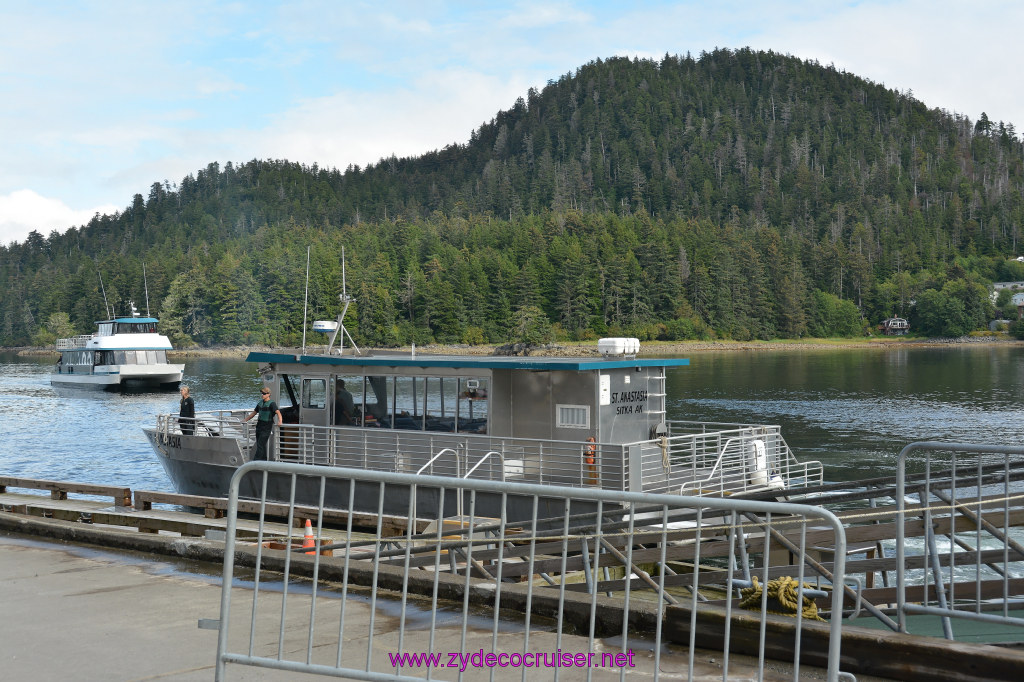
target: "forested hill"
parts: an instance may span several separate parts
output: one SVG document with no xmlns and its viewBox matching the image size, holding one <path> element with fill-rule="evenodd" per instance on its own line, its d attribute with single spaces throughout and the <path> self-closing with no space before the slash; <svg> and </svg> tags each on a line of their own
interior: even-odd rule
<svg viewBox="0 0 1024 682">
<path fill-rule="evenodd" d="M 697 58 L 667 56 L 661 61 L 614 59 L 594 61 L 520 100 L 472 133 L 469 141 L 415 158 L 386 158 L 372 166 L 342 171 L 273 160 L 212 164 L 175 184 L 157 181 L 118 215 L 98 216 L 82 227 L 0 247 L 0 345 L 44 344 L 55 335 L 90 332 L 104 313 L 100 275 L 110 304 L 123 314 L 130 299 L 145 313 L 144 262 L 148 278 L 148 305 L 177 344 L 293 344 L 301 338 L 307 246 L 311 249 L 309 319 L 335 317 L 341 284 L 341 249 L 346 248 L 348 288 L 357 300 L 352 333 L 364 344 L 507 341 L 623 335 L 671 339 L 715 336 L 737 339 L 861 334 L 889 315 L 908 316 L 917 331 L 951 336 L 984 326 L 993 313 L 984 285 L 995 280 L 1024 280 L 1024 264 L 1015 262 L 1024 214 L 1024 148 L 1012 124 L 932 109 L 912 97 L 830 67 L 768 52 L 720 50 Z"/>
</svg>

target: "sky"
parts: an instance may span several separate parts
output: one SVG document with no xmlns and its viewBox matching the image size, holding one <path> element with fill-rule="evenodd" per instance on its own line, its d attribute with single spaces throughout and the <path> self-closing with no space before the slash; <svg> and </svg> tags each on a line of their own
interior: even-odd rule
<svg viewBox="0 0 1024 682">
<path fill-rule="evenodd" d="M 176 183 L 210 164 L 273 158 L 342 169 L 391 156 L 414 156 L 454 143 L 466 143 L 472 131 L 523 96 L 597 58 L 620 56 L 651 58 L 723 48 L 751 47 L 812 59 L 913 95 L 924 104 L 977 119 L 983 111 L 1024 131 L 1024 93 L 1017 70 L 1024 61 L 1024 1 L 876 0 L 833 2 L 826 0 L 543 1 L 487 2 L 312 0 L 257 2 L 210 0 L 0 1 L 0 245 L 23 240 L 33 229 L 45 236 L 85 224 L 94 214 L 121 212 L 156 182 Z"/>
</svg>

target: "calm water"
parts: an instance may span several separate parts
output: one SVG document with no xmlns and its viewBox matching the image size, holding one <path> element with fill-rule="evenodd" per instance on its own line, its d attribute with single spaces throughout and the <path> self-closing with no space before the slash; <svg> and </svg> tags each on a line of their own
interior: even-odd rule
<svg viewBox="0 0 1024 682">
<path fill-rule="evenodd" d="M 893 473 L 898 450 L 911 441 L 935 439 L 1008 444 L 1024 444 L 1024 420 L 1019 408 L 1024 381 L 1024 348 L 1003 347 L 945 347 L 932 349 L 757 352 L 701 352 L 690 354 L 691 366 L 671 371 L 668 383 L 668 417 L 674 419 L 778 424 L 799 459 L 821 459 L 829 481 Z M 150 490 L 171 490 L 170 484 L 143 437 L 142 427 L 154 423 L 156 413 L 177 412 L 178 392 L 123 394 L 50 388 L 51 361 L 0 353 L 0 475 L 110 484 Z M 199 410 L 249 406 L 258 400 L 255 369 L 239 360 L 188 359 L 184 371 Z"/>
<path fill-rule="evenodd" d="M 173 491 L 170 483 L 143 435 L 141 427 L 154 425 L 158 413 L 177 412 L 180 397 L 177 391 L 126 393 L 51 387 L 49 377 L 53 360 L 0 353 L 0 460 L 0 475 L 108 484 L 148 490 Z M 248 406 L 257 402 L 259 384 L 253 367 L 239 360 L 186 359 L 184 380 L 191 388 L 198 410 Z"/>
<path fill-rule="evenodd" d="M 883 350 L 879 349 L 730 353 L 723 352 L 691 354 L 691 365 L 669 376 L 669 416 L 708 421 L 727 419 L 741 422 L 778 424 L 799 460 L 816 459 L 824 463 L 826 480 L 844 480 L 894 474 L 899 451 L 910 442 L 927 440 L 1024 445 L 1024 420 L 1020 409 L 1024 382 L 1024 348 L 1009 345 L 992 347 L 948 347 Z"/>
</svg>

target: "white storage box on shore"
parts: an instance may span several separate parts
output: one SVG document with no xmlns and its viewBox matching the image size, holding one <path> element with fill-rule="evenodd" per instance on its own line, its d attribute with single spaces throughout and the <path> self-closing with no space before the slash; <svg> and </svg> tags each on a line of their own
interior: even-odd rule
<svg viewBox="0 0 1024 682">
<path fill-rule="evenodd" d="M 602 355 L 608 356 L 613 355 L 635 355 L 639 353 L 640 343 L 637 338 L 615 337 L 610 338 L 603 338 L 598 341 L 598 352 Z"/>
<path fill-rule="evenodd" d="M 321 320 L 313 322 L 313 330 L 316 332 L 321 332 L 330 333 L 335 332 L 338 328 L 338 323 L 333 320 Z"/>
</svg>

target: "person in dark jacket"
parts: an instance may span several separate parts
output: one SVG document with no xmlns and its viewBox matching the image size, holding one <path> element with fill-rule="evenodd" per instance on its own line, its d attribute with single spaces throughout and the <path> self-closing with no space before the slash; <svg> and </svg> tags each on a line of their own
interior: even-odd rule
<svg viewBox="0 0 1024 682">
<path fill-rule="evenodd" d="M 178 421 L 182 435 L 193 435 L 195 430 L 195 407 L 193 398 L 190 395 L 190 388 L 186 385 L 181 385 L 180 390 L 181 396 Z"/>
<path fill-rule="evenodd" d="M 269 439 L 275 423 L 280 426 L 283 422 L 283 417 L 276 402 L 270 400 L 270 390 L 264 386 L 261 390 L 261 399 L 252 412 L 243 421 L 248 422 L 251 418 L 258 415 L 255 449 L 252 460 L 268 460 L 267 452 Z"/>
</svg>

